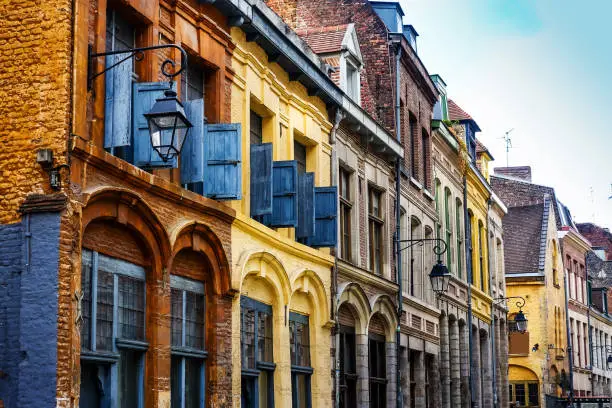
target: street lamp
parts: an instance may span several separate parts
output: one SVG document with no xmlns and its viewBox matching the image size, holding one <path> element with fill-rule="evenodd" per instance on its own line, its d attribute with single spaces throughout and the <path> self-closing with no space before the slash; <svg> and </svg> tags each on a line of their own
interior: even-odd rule
<svg viewBox="0 0 612 408">
<path fill-rule="evenodd" d="M 186 117 L 183 105 L 177 98 L 177 94 L 171 87 L 166 91 L 164 97 L 157 99 L 151 110 L 143 115 L 147 118 L 151 144 L 153 148 L 165 162 L 179 155 L 192 125 Z M 100 53 L 93 54 L 90 46 L 89 53 L 90 63 L 88 67 L 88 85 L 90 89 L 93 79 L 132 58 L 140 61 L 144 56 L 144 52 L 153 50 L 173 48 L 181 52 L 182 60 L 181 66 L 177 70 L 174 60 L 168 58 L 161 63 L 161 73 L 167 77 L 172 85 L 172 79 L 181 73 L 187 66 L 187 53 L 179 46 L 171 43 L 161 45 Z M 94 74 L 91 70 L 93 60 L 99 57 L 122 54 L 129 54 L 100 72 Z"/>
<path fill-rule="evenodd" d="M 447 292 L 449 286 L 451 275 L 447 267 L 443 264 L 441 260 L 438 260 L 437 264 L 433 267 L 431 272 L 429 276 L 431 283 L 432 289 L 436 295 L 440 296 L 446 292 Z"/>
<path fill-rule="evenodd" d="M 519 296 L 512 296 L 508 297 L 502 297 L 494 299 L 495 304 L 498 304 L 504 301 L 511 299 L 520 299 L 516 302 L 516 306 L 519 308 L 519 312 L 515 315 L 514 320 L 516 327 L 517 331 L 523 333 L 527 331 L 528 325 L 528 321 L 525 315 L 522 310 L 525 305 L 526 301 L 523 297 Z"/>
<path fill-rule="evenodd" d="M 176 92 L 170 89 L 165 91 L 165 97 L 157 99 L 150 112 L 143 115 L 147 118 L 152 147 L 159 155 L 163 161 L 167 161 L 180 154 L 181 149 L 192 125 L 187 118 L 184 111 L 183 105 L 178 101 Z"/>
</svg>

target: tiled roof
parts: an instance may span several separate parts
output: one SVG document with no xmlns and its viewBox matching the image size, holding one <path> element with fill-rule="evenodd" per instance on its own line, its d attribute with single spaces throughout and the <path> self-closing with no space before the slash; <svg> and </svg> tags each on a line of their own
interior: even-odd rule
<svg viewBox="0 0 612 408">
<path fill-rule="evenodd" d="M 545 204 L 537 204 L 526 206 L 509 208 L 508 213 L 504 218 L 504 234 L 505 240 L 504 245 L 506 274 L 529 273 L 540 272 L 540 259 L 542 235 L 544 214 Z"/>
<path fill-rule="evenodd" d="M 471 116 L 456 104 L 453 100 L 449 99 L 448 100 L 448 112 L 450 120 L 454 121 L 469 120 L 474 120 Z"/>
<path fill-rule="evenodd" d="M 492 155 L 488 149 L 480 140 L 476 139 L 476 152 L 479 153 L 486 153 L 492 160 L 494 159 Z"/>
<path fill-rule="evenodd" d="M 297 33 L 313 50 L 316 54 L 322 54 L 340 52 L 342 48 L 342 43 L 347 30 L 348 24 L 343 25 L 314 28 L 310 28 L 307 30 L 298 30 Z"/>
</svg>

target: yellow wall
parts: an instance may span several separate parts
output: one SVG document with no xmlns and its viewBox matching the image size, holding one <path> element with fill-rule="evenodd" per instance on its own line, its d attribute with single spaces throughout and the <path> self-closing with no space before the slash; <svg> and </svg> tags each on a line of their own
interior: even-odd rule
<svg viewBox="0 0 612 408">
<path fill-rule="evenodd" d="M 241 29 L 232 28 L 232 37 L 236 45 L 232 61 L 235 77 L 232 89 L 232 122 L 242 123 L 243 200 L 232 202 L 232 207 L 237 210 L 237 217 L 232 227 L 232 286 L 240 295 L 233 300 L 233 370 L 232 379 L 235 408 L 240 406 L 241 381 L 240 314 L 240 296 L 245 296 L 273 306 L 273 355 L 276 366 L 274 377 L 274 390 L 275 406 L 291 407 L 291 374 L 289 329 L 286 319 L 290 311 L 298 312 L 309 316 L 311 364 L 313 368 L 312 381 L 312 407 L 327 407 L 331 405 L 331 364 L 329 355 L 331 336 L 330 305 L 331 269 L 334 260 L 327 249 L 316 250 L 295 242 L 293 228 L 273 230 L 249 218 L 250 214 L 250 109 L 263 117 L 263 141 L 273 143 L 273 160 L 290 160 L 294 158 L 293 146 L 294 138 L 307 147 L 307 171 L 315 173 L 315 186 L 330 186 L 331 147 L 328 142 L 331 125 L 328 120 L 325 104 L 318 98 L 308 96 L 305 88 L 297 82 L 291 82 L 280 66 L 274 63 L 269 63 L 265 52 L 253 42 L 247 42 Z"/>
<path fill-rule="evenodd" d="M 522 296 L 526 301 L 523 311 L 528 321 L 530 351 L 527 356 L 510 356 L 509 361 L 510 365 L 527 368 L 536 374 L 540 383 L 541 404 L 544 404 L 544 394 L 554 392 L 551 384 L 555 379 L 550 375 L 553 364 L 559 373 L 564 369 L 568 374 L 568 362 L 567 353 L 555 349 L 567 349 L 565 306 L 565 293 L 563 287 L 563 266 L 558 244 L 554 213 L 551 208 L 548 225 L 548 238 L 545 261 L 544 279 L 539 281 L 532 279 L 520 281 L 513 279 L 506 282 L 508 296 Z M 509 381 L 527 380 L 522 377 L 524 370 L 510 370 Z M 508 301 L 510 315 L 519 311 L 514 302 Z M 556 265 L 558 278 L 556 284 L 553 275 L 553 269 Z M 538 351 L 531 351 L 535 344 L 539 345 Z M 562 360 L 557 359 L 557 354 L 565 356 Z M 555 330 L 558 335 L 555 341 Z"/>
</svg>

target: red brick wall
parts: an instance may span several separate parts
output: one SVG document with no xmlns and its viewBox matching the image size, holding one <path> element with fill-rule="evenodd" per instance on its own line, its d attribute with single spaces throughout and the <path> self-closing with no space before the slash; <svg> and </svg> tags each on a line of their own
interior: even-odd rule
<svg viewBox="0 0 612 408">
<path fill-rule="evenodd" d="M 612 260 L 612 233 L 608 230 L 591 223 L 582 223 L 577 225 L 578 229 L 583 236 L 589 240 L 593 247 L 601 247 L 607 250 L 607 260 Z"/>
</svg>

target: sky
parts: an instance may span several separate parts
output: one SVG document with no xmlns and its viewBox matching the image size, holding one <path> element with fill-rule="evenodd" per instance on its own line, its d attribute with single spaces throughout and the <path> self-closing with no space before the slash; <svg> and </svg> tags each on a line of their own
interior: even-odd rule
<svg viewBox="0 0 612 408">
<path fill-rule="evenodd" d="M 569 208 L 576 222 L 593 222 L 612 229 L 612 158 L 612 124 L 609 128 L 604 118 L 612 118 L 612 86 L 609 80 L 612 69 L 611 21 L 612 0 L 400 0 L 405 13 L 404 22 L 413 25 L 420 35 L 417 41 L 418 53 L 430 74 L 439 74 L 447 84 L 448 95 L 475 119 L 482 131 L 477 137 L 487 146 L 495 159 L 491 166 L 506 166 L 506 151 L 503 136 L 509 129 L 512 145 L 508 157 L 510 166 L 530 165 L 532 169 L 533 182 L 554 187 L 558 198 Z"/>
</svg>

